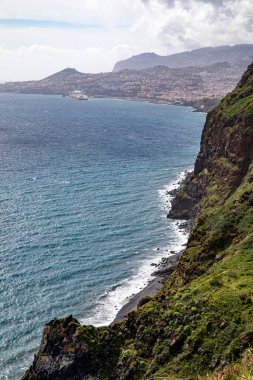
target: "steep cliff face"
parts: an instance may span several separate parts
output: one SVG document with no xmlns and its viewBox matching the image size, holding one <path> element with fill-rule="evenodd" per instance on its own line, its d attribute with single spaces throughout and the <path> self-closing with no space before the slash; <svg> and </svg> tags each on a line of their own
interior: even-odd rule
<svg viewBox="0 0 253 380">
<path fill-rule="evenodd" d="M 247 172 L 249 166 L 252 161 L 253 149 L 253 136 L 252 132 L 253 128 L 253 68 L 251 64 L 235 89 L 221 101 L 220 105 L 208 114 L 202 134 L 200 150 L 196 160 L 194 172 L 190 174 L 184 184 L 179 190 L 173 202 L 173 206 L 169 216 L 177 218 L 184 216 L 186 219 L 196 216 L 198 211 L 209 205 L 222 204 L 227 197 L 233 192 L 240 183 Z"/>
<path fill-rule="evenodd" d="M 121 380 L 148 379 L 157 376 L 166 376 L 172 380 L 181 379 L 193 379 L 227 366 L 234 361 L 240 361 L 241 355 L 252 355 L 253 337 L 253 165 L 253 65 L 250 65 L 236 89 L 224 98 L 220 105 L 209 114 L 203 132 L 200 151 L 197 158 L 194 171 L 187 179 L 178 192 L 174 201 L 171 216 L 194 218 L 191 235 L 186 250 L 180 259 L 174 272 L 158 294 L 136 310 L 130 313 L 122 323 L 116 323 L 110 327 L 98 328 L 82 326 L 71 317 L 50 322 L 45 328 L 40 349 L 31 367 L 24 376 L 22 380 L 33 380 L 37 379 L 86 380 L 90 379 Z M 218 379 L 233 379 L 222 375 Z"/>
</svg>

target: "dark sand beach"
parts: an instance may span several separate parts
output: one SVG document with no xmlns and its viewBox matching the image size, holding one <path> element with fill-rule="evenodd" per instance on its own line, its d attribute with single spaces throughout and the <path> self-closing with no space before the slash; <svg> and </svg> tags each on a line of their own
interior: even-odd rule
<svg viewBox="0 0 253 380">
<path fill-rule="evenodd" d="M 158 265 L 157 270 L 153 272 L 154 279 L 151 280 L 146 287 L 136 294 L 132 296 L 129 300 L 121 309 L 117 314 L 113 322 L 113 323 L 117 322 L 121 322 L 126 317 L 128 313 L 136 309 L 137 309 L 139 302 L 144 298 L 149 296 L 150 297 L 154 296 L 161 288 L 164 282 L 173 271 L 175 267 L 177 261 L 180 255 L 182 254 L 183 250 L 176 253 L 171 254 L 171 256 L 166 257 L 162 259 L 160 264 Z"/>
</svg>

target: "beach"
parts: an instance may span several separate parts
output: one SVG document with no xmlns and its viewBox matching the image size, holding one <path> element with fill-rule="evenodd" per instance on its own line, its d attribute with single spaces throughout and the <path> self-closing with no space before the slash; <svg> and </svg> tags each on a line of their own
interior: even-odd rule
<svg viewBox="0 0 253 380">
<path fill-rule="evenodd" d="M 128 301 L 118 312 L 113 322 L 114 323 L 123 321 L 127 314 L 136 309 L 145 303 L 145 298 L 155 296 L 162 287 L 164 283 L 174 270 L 177 264 L 178 259 L 184 251 L 183 244 L 180 249 L 175 251 L 171 250 L 168 256 L 162 258 L 158 264 L 152 263 L 152 264 L 156 269 L 152 274 L 152 279 L 148 283 L 142 290 L 128 298 Z M 185 171 L 179 174 L 179 179 L 173 183 L 166 187 L 166 190 L 160 193 L 162 195 L 164 204 L 166 205 L 167 212 L 169 212 L 171 208 L 171 203 L 176 194 L 177 189 L 180 188 L 186 179 L 188 171 Z M 179 235 L 188 237 L 191 229 L 190 221 L 180 220 L 176 223 L 176 230 Z M 170 218 L 169 213 L 167 218 Z"/>
<path fill-rule="evenodd" d="M 174 270 L 177 263 L 178 258 L 180 257 L 184 250 L 174 253 L 167 257 L 163 258 L 152 275 L 154 278 L 150 280 L 146 287 L 136 294 L 132 296 L 129 300 L 119 311 L 114 319 L 113 323 L 120 322 L 124 320 L 128 313 L 138 308 L 138 306 L 142 304 L 141 301 L 146 297 L 152 297 L 156 295 L 163 285 L 166 280 Z"/>
</svg>

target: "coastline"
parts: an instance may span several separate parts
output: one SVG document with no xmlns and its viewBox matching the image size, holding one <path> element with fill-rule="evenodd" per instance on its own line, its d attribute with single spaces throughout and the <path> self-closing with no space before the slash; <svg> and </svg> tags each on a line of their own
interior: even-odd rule
<svg viewBox="0 0 253 380">
<path fill-rule="evenodd" d="M 177 101 L 173 101 L 161 99 L 153 98 L 126 97 L 122 96 L 123 97 L 105 96 L 89 96 L 89 99 L 106 99 L 121 100 L 145 102 L 153 104 L 168 105 L 178 106 L 183 107 L 187 107 L 191 108 L 191 112 L 207 113 L 215 107 L 219 103 L 218 98 L 214 100 L 216 101 L 211 106 L 209 105 L 206 106 L 205 103 L 208 101 L 212 101 L 212 98 L 203 99 L 203 102 L 201 102 L 202 99 L 193 100 L 185 101 L 187 100 Z M 0 94 L 15 94 L 30 95 L 34 95 L 53 96 L 66 97 L 66 94 L 37 93 L 21 93 L 4 91 L 0 91 Z M 204 105 L 204 107 L 201 106 Z"/>
<path fill-rule="evenodd" d="M 158 265 L 157 270 L 151 275 L 155 277 L 149 281 L 145 288 L 136 294 L 131 297 L 128 301 L 118 312 L 112 324 L 123 321 L 129 312 L 136 310 L 140 306 L 145 303 L 144 299 L 147 297 L 152 297 L 156 295 L 162 287 L 166 280 L 174 270 L 176 264 L 178 259 L 184 250 L 177 252 L 170 256 L 162 259 L 162 261 Z"/>
<path fill-rule="evenodd" d="M 141 290 L 137 293 L 128 298 L 128 300 L 121 308 L 117 313 L 111 325 L 115 323 L 121 322 L 124 320 L 128 313 L 132 312 L 145 303 L 145 298 L 153 297 L 157 294 L 164 284 L 170 275 L 174 270 L 177 264 L 179 258 L 185 250 L 183 247 L 186 246 L 189 237 L 190 229 L 190 222 L 183 219 L 178 219 L 176 223 L 176 228 L 178 233 L 182 234 L 187 236 L 187 240 L 185 244 L 181 245 L 180 249 L 176 251 L 170 251 L 169 255 L 162 258 L 158 264 L 150 264 L 157 268 L 151 275 L 153 278 L 149 280 L 146 286 Z M 187 177 L 187 174 L 191 171 L 185 171 L 178 174 L 179 177 L 177 181 L 171 185 L 169 185 L 165 191 L 165 203 L 167 207 L 167 211 L 170 212 L 172 203 L 176 193 L 176 190 L 180 188 L 184 183 Z"/>
<path fill-rule="evenodd" d="M 150 98 L 128 97 L 122 97 L 106 96 L 108 97 L 100 96 L 90 96 L 91 99 L 108 99 L 121 100 L 145 102 L 153 104 L 167 105 L 184 107 L 188 107 L 192 109 L 192 112 L 198 112 L 207 114 L 210 110 L 214 108 L 214 106 L 210 106 L 206 107 L 205 104 L 203 109 L 199 104 L 200 100 L 196 100 L 188 101 L 184 100 L 180 101 L 173 101 L 161 99 L 154 98 Z M 208 97 L 207 100 L 211 100 Z"/>
<path fill-rule="evenodd" d="M 109 326 L 116 322 L 123 320 L 125 315 L 129 312 L 136 309 L 139 303 L 143 298 L 153 296 L 159 291 L 174 268 L 180 254 L 184 251 L 189 235 L 189 224 L 184 219 L 166 218 L 171 209 L 173 200 L 176 194 L 176 190 L 181 187 L 187 177 L 187 175 L 193 168 L 190 166 L 177 173 L 173 180 L 161 188 L 157 190 L 160 203 L 161 216 L 164 220 L 163 223 L 168 226 L 172 235 L 166 243 L 152 248 L 153 254 L 142 261 L 133 276 L 113 286 L 99 298 L 95 307 L 95 318 L 93 314 L 87 317 L 79 318 L 81 324 L 86 325 L 92 325 L 98 327 L 105 326 Z"/>
</svg>

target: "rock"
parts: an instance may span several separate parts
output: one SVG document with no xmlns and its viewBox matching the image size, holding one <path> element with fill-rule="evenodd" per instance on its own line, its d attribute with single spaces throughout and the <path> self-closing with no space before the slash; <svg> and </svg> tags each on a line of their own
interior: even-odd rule
<svg viewBox="0 0 253 380">
<path fill-rule="evenodd" d="M 151 301 L 152 299 L 152 297 L 147 296 L 143 298 L 142 298 L 139 302 L 137 306 L 137 309 L 144 305 L 145 304 Z"/>
<path fill-rule="evenodd" d="M 61 319 L 54 319 L 45 326 L 43 333 L 42 341 L 38 353 L 35 357 L 33 365 L 29 369 L 22 378 L 22 380 L 38 380 L 36 379 L 58 380 L 85 379 L 85 376 L 94 371 L 95 362 L 91 362 L 92 354 L 88 343 L 82 335 L 79 330 L 81 326 L 77 320 L 71 316 Z"/>
<path fill-rule="evenodd" d="M 166 276 L 166 277 L 170 275 L 175 269 L 175 267 L 174 266 L 170 266 L 168 267 L 164 267 L 159 269 L 152 274 L 154 276 L 162 276 L 162 277 Z"/>
</svg>

